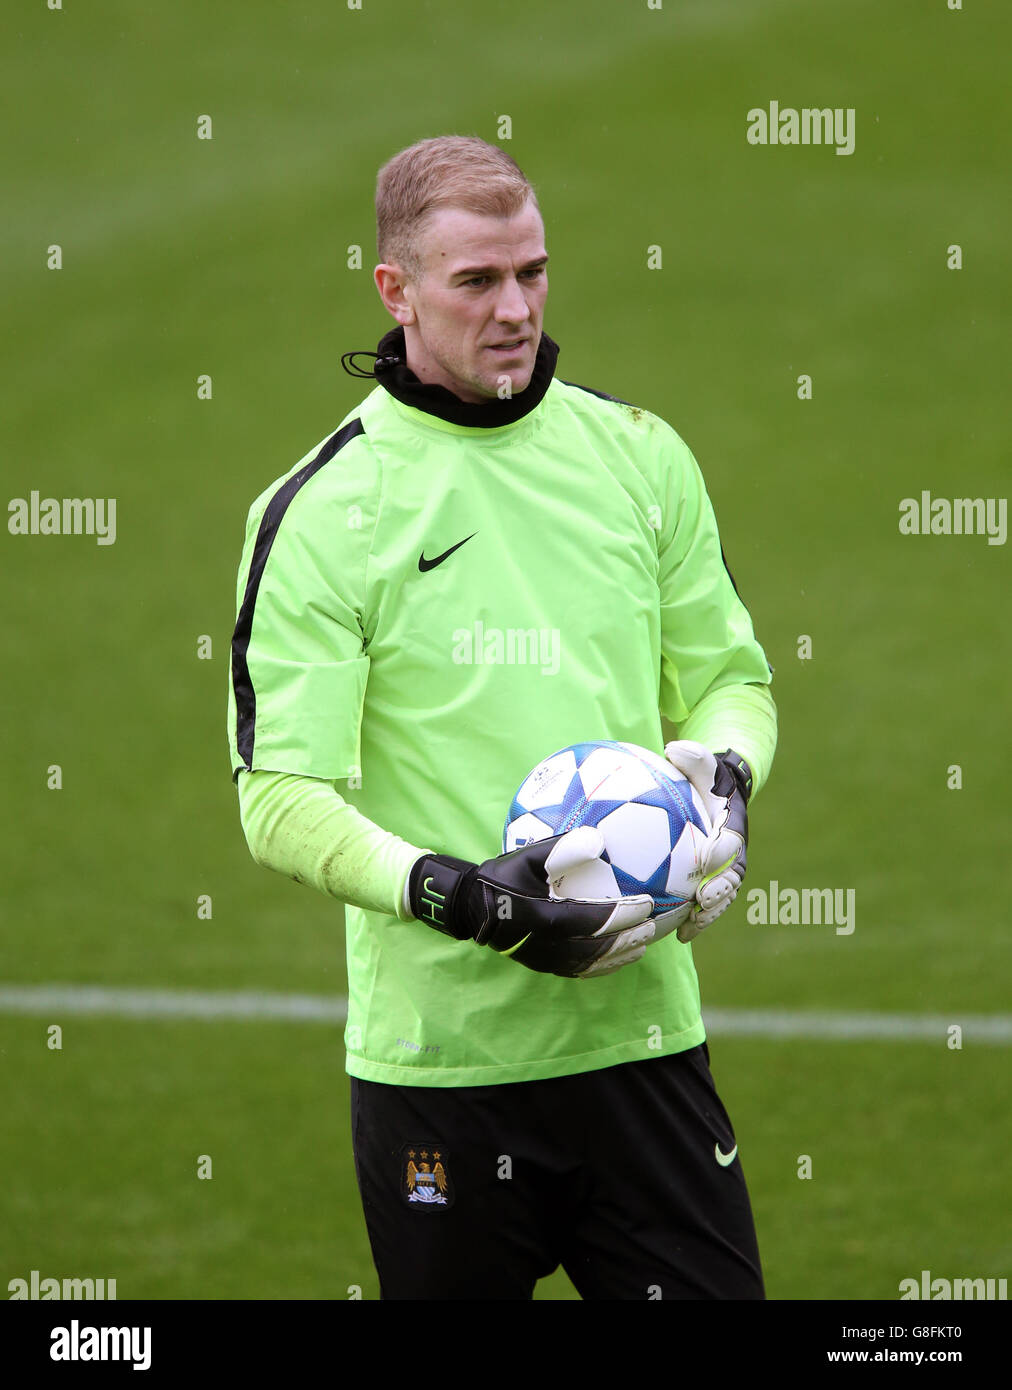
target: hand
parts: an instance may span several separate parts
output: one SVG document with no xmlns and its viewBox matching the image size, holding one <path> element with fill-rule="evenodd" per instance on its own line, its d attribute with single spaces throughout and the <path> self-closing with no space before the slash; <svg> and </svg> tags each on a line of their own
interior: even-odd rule
<svg viewBox="0 0 1012 1390">
<path fill-rule="evenodd" d="M 748 841 L 747 804 L 752 788 L 752 773 L 744 759 L 730 749 L 720 754 L 712 754 L 703 745 L 690 741 L 674 741 L 665 746 L 665 756 L 675 769 L 690 782 L 702 799 L 712 826 L 702 867 L 703 873 L 696 890 L 697 905 L 677 932 L 679 941 L 688 942 L 724 912 L 736 896 L 746 871 L 746 853 Z"/>
<path fill-rule="evenodd" d="M 459 940 L 471 939 L 513 959 L 530 969 L 574 979 L 609 974 L 641 958 L 657 929 L 649 917 L 654 905 L 648 894 L 612 899 L 579 899 L 558 897 L 555 891 L 569 871 L 599 856 L 604 844 L 600 831 L 590 827 L 580 827 L 563 835 L 541 840 L 477 865 L 442 855 L 423 857 L 414 864 L 409 879 L 409 900 L 414 917 Z"/>
</svg>

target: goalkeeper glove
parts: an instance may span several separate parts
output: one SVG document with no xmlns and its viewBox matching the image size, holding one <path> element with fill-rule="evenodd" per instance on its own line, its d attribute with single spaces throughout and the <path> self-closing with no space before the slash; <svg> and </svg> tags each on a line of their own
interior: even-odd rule
<svg viewBox="0 0 1012 1390">
<path fill-rule="evenodd" d="M 665 747 L 665 757 L 692 785 L 701 797 L 712 825 L 702 865 L 702 874 L 696 890 L 697 903 L 686 922 L 678 929 L 678 940 L 688 942 L 724 912 L 736 896 L 746 871 L 746 853 L 748 841 L 747 804 L 752 788 L 752 773 L 746 761 L 731 749 L 716 755 L 697 742 L 676 740 Z"/>
<path fill-rule="evenodd" d="M 648 894 L 614 899 L 559 899 L 553 893 L 561 878 L 582 863 L 598 858 L 603 847 L 601 832 L 590 827 L 580 827 L 566 834 L 538 841 L 478 865 L 444 855 L 428 855 L 416 861 L 409 875 L 409 901 L 414 917 L 459 940 L 471 940 L 511 957 L 531 970 L 572 978 L 586 978 L 610 973 L 641 958 L 656 929 L 649 917 L 654 905 Z"/>
</svg>

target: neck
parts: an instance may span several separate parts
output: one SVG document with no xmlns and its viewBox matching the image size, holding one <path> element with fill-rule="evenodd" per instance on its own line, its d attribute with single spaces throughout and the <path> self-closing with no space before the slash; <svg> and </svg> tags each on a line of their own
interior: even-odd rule
<svg viewBox="0 0 1012 1390">
<path fill-rule="evenodd" d="M 398 326 L 386 334 L 378 344 L 375 377 L 382 386 L 403 403 L 454 423 L 481 428 L 493 428 L 512 423 L 533 411 L 540 403 L 548 389 L 554 374 L 559 348 L 546 334 L 542 333 L 530 382 L 524 390 L 503 400 L 497 396 L 466 402 L 441 383 L 424 381 L 412 365 L 410 350 L 403 327 Z"/>
</svg>

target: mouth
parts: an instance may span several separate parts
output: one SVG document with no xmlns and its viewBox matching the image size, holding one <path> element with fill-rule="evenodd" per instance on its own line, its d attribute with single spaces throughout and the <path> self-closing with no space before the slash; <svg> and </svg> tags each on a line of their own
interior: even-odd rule
<svg viewBox="0 0 1012 1390">
<path fill-rule="evenodd" d="M 497 344 L 489 345 L 489 350 L 505 354 L 515 354 L 522 348 L 526 346 L 529 340 L 525 338 L 514 340 L 509 340 L 505 342 Z"/>
</svg>

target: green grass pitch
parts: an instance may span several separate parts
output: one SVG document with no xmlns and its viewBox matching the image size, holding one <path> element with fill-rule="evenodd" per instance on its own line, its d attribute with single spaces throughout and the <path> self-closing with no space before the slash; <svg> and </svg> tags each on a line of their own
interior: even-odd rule
<svg viewBox="0 0 1012 1390">
<path fill-rule="evenodd" d="M 748 883 L 854 889 L 856 929 L 749 925 L 743 896 L 695 948 L 705 1007 L 936 1016 L 950 1021 L 1008 1010 L 1008 548 L 978 536 L 901 536 L 897 508 L 906 496 L 1001 498 L 1008 493 L 1007 332 L 1010 298 L 1005 88 L 1012 13 L 998 4 L 741 2 L 619 6 L 599 0 L 480 7 L 369 0 L 363 5 L 119 4 L 23 7 L 7 42 L 5 89 L 19 128 L 0 153 L 5 361 L 0 416 L 5 497 L 116 497 L 117 539 L 3 535 L 5 732 L 0 982 L 344 995 L 342 909 L 253 865 L 242 837 L 226 753 L 223 710 L 236 569 L 250 500 L 337 424 L 367 388 L 341 372 L 340 353 L 373 346 L 388 325 L 372 283 L 374 172 L 394 151 L 428 134 L 513 132 L 508 147 L 538 187 L 552 263 L 545 329 L 562 345 L 558 374 L 656 410 L 685 437 L 704 469 L 730 565 L 774 668 L 782 735 L 772 778 L 753 806 Z M 375 1298 L 378 1292 L 353 1175 L 341 1028 L 323 1024 L 0 1014 L 0 1283 L 31 1273 L 117 1278 L 121 1299 Z M 1012 1250 L 1008 1170 L 1007 1045 L 714 1037 L 711 1064 L 740 1139 L 771 1298 L 895 1299 L 904 1276 L 1007 1276 Z M 745 112 L 776 99 L 782 106 L 854 108 L 856 150 L 749 146 Z M 576 1297 L 562 1272 L 538 1287 L 538 1298 Z M 213 1156 L 213 1180 L 197 1180 L 199 1155 Z M 662 246 L 663 268 L 647 269 L 648 246 Z"/>
</svg>

